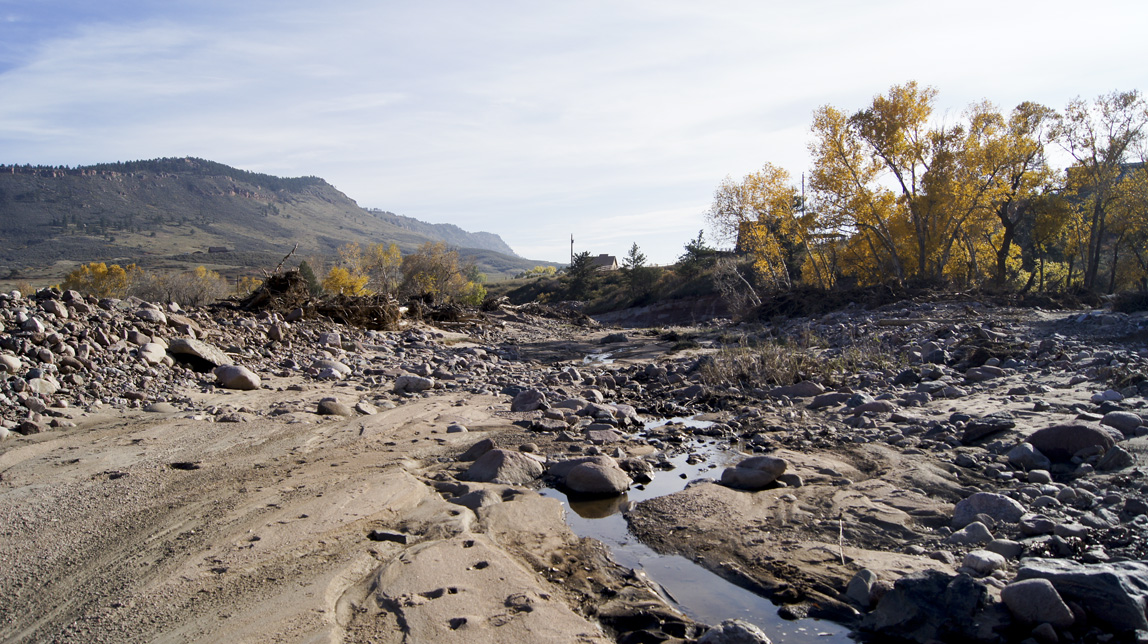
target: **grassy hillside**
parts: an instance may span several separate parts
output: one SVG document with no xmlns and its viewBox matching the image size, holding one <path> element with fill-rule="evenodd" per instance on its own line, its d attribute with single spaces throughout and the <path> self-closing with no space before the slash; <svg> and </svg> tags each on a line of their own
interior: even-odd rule
<svg viewBox="0 0 1148 644">
<path fill-rule="evenodd" d="M 519 258 L 496 234 L 466 232 L 455 226 L 431 224 L 381 211 L 367 211 L 322 179 L 315 177 L 283 178 L 244 171 L 210 161 L 186 158 L 107 164 L 77 168 L 0 166 L 0 280 L 33 279 L 60 276 L 73 265 L 94 261 L 134 262 L 147 266 L 179 268 L 198 263 L 239 270 L 245 266 L 272 267 L 298 242 L 298 256 L 331 255 L 347 241 L 396 243 L 405 254 L 427 241 L 443 241 L 460 249 L 461 256 L 473 258 L 493 280 L 509 276 L 540 263 Z"/>
</svg>

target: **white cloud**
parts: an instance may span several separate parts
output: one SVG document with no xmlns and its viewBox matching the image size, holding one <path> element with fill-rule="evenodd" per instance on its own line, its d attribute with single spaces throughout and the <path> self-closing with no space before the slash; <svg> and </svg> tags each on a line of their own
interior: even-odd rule
<svg viewBox="0 0 1148 644">
<path fill-rule="evenodd" d="M 824 103 L 855 110 L 890 85 L 912 79 L 940 88 L 939 111 L 954 118 L 966 104 L 987 96 L 1006 108 L 1029 98 L 1060 108 L 1069 97 L 1142 86 L 1136 28 L 1148 14 L 1140 3 L 1095 1 L 1085 10 L 1065 2 L 968 2 L 957 4 L 906 2 L 663 2 L 442 2 L 417 5 L 289 2 L 217 3 L 195 13 L 168 13 L 158 4 L 146 18 L 107 17 L 22 43 L 21 63 L 0 73 L 0 162 L 72 164 L 190 154 L 277 175 L 321 175 L 361 204 L 500 234 L 523 255 L 562 261 L 567 257 L 569 231 L 620 254 L 635 240 L 656 261 L 672 260 L 702 224 L 701 213 L 724 175 L 742 176 L 770 160 L 799 176 L 808 159 L 805 147 L 811 110 Z"/>
</svg>

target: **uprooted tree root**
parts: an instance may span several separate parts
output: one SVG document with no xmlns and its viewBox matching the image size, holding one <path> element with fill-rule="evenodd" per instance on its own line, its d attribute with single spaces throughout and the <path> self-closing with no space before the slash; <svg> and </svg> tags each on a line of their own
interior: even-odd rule
<svg viewBox="0 0 1148 644">
<path fill-rule="evenodd" d="M 286 314 L 295 309 L 302 309 L 307 316 L 324 316 L 336 322 L 359 327 L 377 330 L 394 330 L 400 327 L 402 311 L 398 303 L 392 298 L 377 295 L 363 296 L 352 296 L 340 295 L 319 299 L 312 296 L 307 281 L 298 270 L 273 274 L 257 289 L 237 304 L 244 310 L 268 310 Z"/>
</svg>

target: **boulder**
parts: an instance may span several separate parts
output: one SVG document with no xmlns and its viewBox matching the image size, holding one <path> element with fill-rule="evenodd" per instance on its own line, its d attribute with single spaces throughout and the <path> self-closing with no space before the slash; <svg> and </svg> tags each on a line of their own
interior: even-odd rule
<svg viewBox="0 0 1148 644">
<path fill-rule="evenodd" d="M 974 521 L 963 528 L 950 535 L 947 540 L 950 543 L 961 545 L 982 545 L 993 541 L 993 536 L 989 528 L 979 521 Z"/>
<path fill-rule="evenodd" d="M 348 377 L 352 374 L 352 369 L 348 366 L 339 361 L 328 359 L 319 359 L 312 362 L 312 368 L 322 372 L 328 370 L 337 374 L 340 379 Z"/>
<path fill-rule="evenodd" d="M 1128 561 L 1113 563 L 1084 564 L 1066 559 L 1024 559 L 1017 575 L 1017 580 L 1046 579 L 1054 586 L 1059 595 L 1067 601 L 1078 603 L 1089 616 L 1105 623 L 1117 632 L 1136 630 L 1148 630 L 1148 616 L 1145 608 L 1148 603 L 1148 562 L 1138 561 Z"/>
<path fill-rule="evenodd" d="M 320 415 L 355 416 L 356 414 L 352 408 L 334 398 L 324 398 L 318 402 L 316 413 Z"/>
<path fill-rule="evenodd" d="M 1136 428 L 1144 424 L 1143 420 L 1140 415 L 1130 411 L 1111 411 L 1104 415 L 1100 422 L 1103 425 L 1114 427 L 1127 437 L 1135 436 Z"/>
<path fill-rule="evenodd" d="M 525 453 L 495 448 L 488 451 L 477 459 L 460 477 L 464 480 L 512 485 L 527 485 L 542 475 L 543 469 L 541 463 Z"/>
<path fill-rule="evenodd" d="M 978 519 L 978 515 L 984 514 L 998 522 L 1017 523 L 1025 513 L 1025 507 L 1009 497 L 998 494 L 985 492 L 978 492 L 964 499 L 955 505 L 951 524 L 954 529 L 963 528 Z"/>
<path fill-rule="evenodd" d="M 965 426 L 961 441 L 966 444 L 997 433 L 1014 428 L 1016 424 L 1012 418 L 1006 418 L 1002 416 L 993 416 L 988 416 L 968 421 Z"/>
<path fill-rule="evenodd" d="M 878 577 L 872 570 L 866 569 L 862 569 L 855 574 L 848 584 L 845 593 L 846 598 L 867 611 L 872 605 L 873 591 L 878 581 Z"/>
<path fill-rule="evenodd" d="M 434 387 L 435 383 L 434 379 L 420 376 L 406 374 L 396 378 L 393 385 L 393 392 L 401 394 L 414 394 L 429 390 Z"/>
<path fill-rule="evenodd" d="M 144 307 L 135 311 L 135 315 L 138 319 L 160 325 L 167 326 L 167 317 L 162 311 L 156 308 Z"/>
<path fill-rule="evenodd" d="M 770 456 L 755 456 L 743 460 L 734 467 L 727 468 L 723 471 L 720 482 L 729 487 L 748 490 L 760 490 L 775 482 L 785 471 L 788 464 L 784 459 Z"/>
<path fill-rule="evenodd" d="M 631 481 L 630 477 L 618 467 L 612 467 L 595 462 L 585 462 L 574 466 L 567 474 L 564 481 L 564 487 L 573 493 L 586 496 L 616 496 L 621 494 L 629 488 Z"/>
<path fill-rule="evenodd" d="M 486 453 L 496 448 L 494 441 L 488 437 L 475 443 L 458 457 L 460 461 L 474 461 Z"/>
<path fill-rule="evenodd" d="M 1107 450 L 1096 465 L 1096 469 L 1102 471 L 1111 471 L 1131 467 L 1135 462 L 1133 455 L 1117 444 Z"/>
<path fill-rule="evenodd" d="M 746 621 L 738 619 L 728 619 L 723 621 L 718 625 L 711 628 L 698 640 L 698 644 L 772 644 L 771 640 L 756 626 Z"/>
<path fill-rule="evenodd" d="M 825 392 L 825 388 L 818 383 L 810 381 L 803 381 L 789 385 L 777 387 L 770 391 L 769 394 L 775 397 L 783 397 L 795 398 L 814 397 Z"/>
<path fill-rule="evenodd" d="M 257 389 L 262 385 L 259 376 L 245 367 L 236 365 L 224 365 L 216 368 L 213 372 L 218 385 L 228 389 L 247 390 L 253 390 Z"/>
<path fill-rule="evenodd" d="M 1022 470 L 1047 470 L 1051 465 L 1051 461 L 1030 443 L 1025 442 L 1017 445 L 1007 452 L 1006 457 L 1012 466 Z"/>
<path fill-rule="evenodd" d="M 181 362 L 190 363 L 193 369 L 200 371 L 209 371 L 216 367 L 233 364 L 233 362 L 223 351 L 205 342 L 191 338 L 178 338 L 170 341 L 167 351 L 175 359 Z"/>
<path fill-rule="evenodd" d="M 526 412 L 549 408 L 545 394 L 537 389 L 529 389 L 520 392 L 516 395 L 512 403 L 511 408 L 511 412 Z"/>
<path fill-rule="evenodd" d="M 1103 452 L 1114 445 L 1116 440 L 1106 431 L 1096 427 L 1079 424 L 1065 424 L 1050 426 L 1037 431 L 1028 437 L 1027 441 L 1054 463 L 1068 463 L 1077 452 L 1090 447 L 1099 447 Z"/>
<path fill-rule="evenodd" d="M 1042 578 L 1033 578 L 1011 583 L 1001 590 L 1001 599 L 1015 619 L 1030 624 L 1049 623 L 1058 628 L 1066 628 L 1074 624 L 1075 618 L 1071 610 L 1060 596 L 1051 582 Z"/>
<path fill-rule="evenodd" d="M 136 354 L 147 363 L 153 365 L 160 364 L 167 355 L 166 348 L 162 344 L 154 342 L 148 342 L 139 347 Z"/>
<path fill-rule="evenodd" d="M 815 396 L 808 406 L 812 409 L 821 409 L 838 405 L 843 403 L 850 399 L 853 394 L 842 392 L 828 392 Z"/>
<path fill-rule="evenodd" d="M 991 635 L 992 620 L 978 619 L 989 600 L 989 593 L 985 584 L 966 575 L 952 575 L 936 570 L 927 570 L 908 575 L 897 580 L 889 591 L 880 600 L 875 610 L 861 619 L 859 628 L 880 634 L 882 639 L 897 637 L 916 642 L 927 642 L 932 640 L 957 641 L 978 640 Z"/>
<path fill-rule="evenodd" d="M 546 469 L 546 475 L 556 480 L 563 485 L 567 476 L 574 468 L 582 464 L 591 463 L 598 464 L 610 468 L 620 468 L 618 462 L 610 456 L 603 454 L 580 457 L 550 463 Z"/>
<path fill-rule="evenodd" d="M 988 550 L 974 550 L 966 555 L 962 562 L 962 568 L 968 569 L 982 576 L 988 575 L 997 570 L 1003 568 L 1007 565 L 1006 559 L 1001 555 Z"/>
<path fill-rule="evenodd" d="M 53 396 L 60 388 L 60 384 L 53 376 L 43 375 L 45 376 L 32 378 L 28 379 L 26 383 L 26 390 L 31 393 L 37 394 L 43 396 Z"/>
<path fill-rule="evenodd" d="M 22 361 L 16 356 L 4 354 L 0 354 L 0 372 L 15 373 L 19 372 L 23 366 Z"/>
</svg>

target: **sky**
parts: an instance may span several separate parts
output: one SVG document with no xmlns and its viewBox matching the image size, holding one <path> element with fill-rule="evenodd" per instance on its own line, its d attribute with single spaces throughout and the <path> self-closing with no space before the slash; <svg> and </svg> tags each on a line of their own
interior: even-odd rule
<svg viewBox="0 0 1148 644">
<path fill-rule="evenodd" d="M 1148 26 L 1148 2 L 1137 0 L 847 1 L 443 0 L 421 2 L 314 0 L 0 0 L 0 163 L 68 166 L 189 155 L 278 176 L 319 175 L 362 206 L 500 235 L 521 257 L 567 262 L 572 234 L 575 250 L 623 256 L 636 243 L 652 263 L 671 263 L 702 228 L 714 191 L 727 175 L 737 179 L 769 162 L 787 169 L 797 180 L 808 169 L 811 113 L 824 104 L 856 112 L 893 85 L 913 81 L 937 88 L 936 119 L 952 124 L 969 104 L 987 99 L 1007 110 L 1028 99 L 1059 110 L 1072 98 L 1148 88 L 1143 46 Z"/>
</svg>

